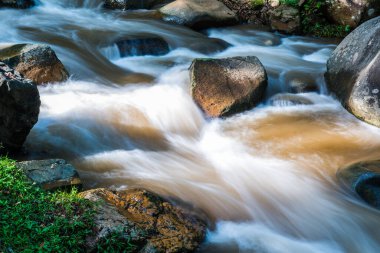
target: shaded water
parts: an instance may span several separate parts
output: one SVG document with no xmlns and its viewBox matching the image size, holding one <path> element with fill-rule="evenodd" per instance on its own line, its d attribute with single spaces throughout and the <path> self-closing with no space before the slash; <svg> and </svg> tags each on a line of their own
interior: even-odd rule
<svg viewBox="0 0 380 253">
<path fill-rule="evenodd" d="M 156 19 L 154 13 L 149 11 L 125 12 L 110 12 L 99 8 L 101 1 L 62 1 L 40 0 L 40 6 L 26 11 L 0 10 L 0 42 L 39 42 L 51 44 L 72 75 L 68 82 L 39 87 L 42 103 L 39 121 L 25 143 L 31 158 L 61 157 L 68 159 L 76 165 L 88 187 L 112 186 L 117 188 L 142 186 L 164 195 L 180 198 L 204 210 L 216 223 L 215 229 L 209 232 L 202 252 L 316 253 L 378 253 L 380 248 L 380 213 L 364 204 L 355 196 L 338 186 L 335 174 L 338 168 L 360 160 L 378 158 L 380 154 L 380 130 L 361 122 L 346 112 L 336 100 L 328 95 L 323 79 L 325 63 L 335 46 L 325 41 L 301 37 L 286 37 L 253 29 L 248 26 L 210 30 L 204 35 L 185 28 L 164 23 Z M 189 96 L 188 68 L 192 59 L 198 57 L 226 57 L 257 55 L 268 71 L 270 83 L 265 101 L 257 108 L 224 120 L 205 118 Z M 171 52 L 163 56 L 153 56 L 120 58 L 114 41 L 121 38 L 133 38 L 143 36 L 160 36 L 170 43 Z M 320 92 L 299 94 L 298 98 L 310 101 L 312 105 L 290 105 L 286 102 L 273 105 L 268 100 L 277 93 L 290 91 L 292 83 L 297 83 L 301 79 L 319 87 Z M 233 46 L 219 53 L 220 44 L 220 38 Z"/>
</svg>

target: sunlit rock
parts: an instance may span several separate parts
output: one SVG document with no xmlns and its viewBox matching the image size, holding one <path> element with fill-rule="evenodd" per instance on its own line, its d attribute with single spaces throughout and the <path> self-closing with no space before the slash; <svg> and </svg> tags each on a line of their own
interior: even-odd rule
<svg viewBox="0 0 380 253">
<path fill-rule="evenodd" d="M 328 60 L 327 67 L 327 72 L 325 76 L 328 89 L 336 95 L 346 109 L 359 118 L 369 123 L 380 127 L 380 16 L 364 23 L 347 36 L 336 49 Z"/>
<path fill-rule="evenodd" d="M 234 12 L 225 6 L 222 2 L 215 0 L 206 1 L 198 0 L 177 0 L 159 9 L 163 16 L 165 21 L 187 26 L 196 29 L 203 29 L 213 27 L 232 25 L 237 23 L 237 18 Z"/>
<path fill-rule="evenodd" d="M 38 90 L 35 84 L 29 80 L 24 79 L 19 73 L 0 61 L 0 145 L 8 149 L 19 149 L 23 144 L 31 129 L 38 120 L 39 108 L 41 103 Z"/>
<path fill-rule="evenodd" d="M 16 44 L 0 49 L 0 60 L 19 72 L 25 77 L 33 81 L 38 84 L 40 84 L 65 81 L 68 77 L 68 73 L 64 66 L 50 47 L 46 45 L 36 44 Z"/>
<path fill-rule="evenodd" d="M 145 190 L 135 189 L 115 192 L 107 189 L 100 188 L 80 193 L 82 197 L 98 203 L 96 207 L 95 224 L 97 228 L 97 233 L 94 237 L 87 239 L 89 249 L 93 248 L 98 242 L 112 233 L 118 231 L 124 231 L 122 237 L 132 244 L 136 245 L 136 249 L 132 252 L 166 252 L 170 253 L 179 252 L 191 252 L 197 249 L 200 244 L 204 239 L 206 230 L 206 224 L 198 215 L 191 211 L 172 204 L 155 194 Z"/>
<path fill-rule="evenodd" d="M 337 174 L 338 179 L 345 185 L 355 192 L 365 201 L 369 204 L 379 209 L 380 209 L 380 161 L 379 160 L 375 161 L 370 161 L 357 163 L 346 168 L 341 169 Z"/>
<path fill-rule="evenodd" d="M 264 95 L 267 85 L 267 75 L 263 66 L 257 57 L 252 56 L 246 57 L 237 57 L 221 59 L 195 59 L 190 67 L 191 89 L 192 96 L 194 100 L 209 117 L 218 117 L 227 116 L 251 108 L 260 102 Z"/>
<path fill-rule="evenodd" d="M 27 177 L 40 186 L 44 189 L 49 190 L 60 188 L 65 188 L 74 186 L 81 187 L 81 181 L 79 177 L 78 173 L 72 165 L 61 159 L 52 159 L 48 160 L 36 160 L 30 161 L 20 162 L 16 164 L 17 167 L 23 170 Z"/>
</svg>

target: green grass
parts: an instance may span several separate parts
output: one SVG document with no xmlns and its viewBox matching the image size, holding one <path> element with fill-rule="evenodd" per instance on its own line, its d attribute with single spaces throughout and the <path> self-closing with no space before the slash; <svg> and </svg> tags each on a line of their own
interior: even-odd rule
<svg viewBox="0 0 380 253">
<path fill-rule="evenodd" d="M 0 157 L 0 253 L 12 253 L 53 252 L 57 253 L 64 252 L 68 252 L 72 253 L 85 251 L 85 241 L 86 237 L 94 233 L 94 223 L 93 221 L 95 204 L 87 200 L 79 198 L 75 189 L 68 193 L 63 191 L 49 192 L 43 190 L 32 183 L 26 178 L 22 171 L 16 168 L 15 162 L 9 159 Z M 125 237 L 121 238 L 121 233 L 114 232 L 108 237 L 101 240 L 97 246 L 98 252 L 131 252 L 136 249 Z"/>
<path fill-rule="evenodd" d="M 27 180 L 22 171 L 16 168 L 14 162 L 6 158 L 0 158 L 0 252 L 81 252 L 85 243 L 86 236 L 92 233 L 93 225 L 92 219 L 93 215 L 90 201 L 78 198 L 75 189 L 68 193 L 62 192 L 51 193 L 44 191 Z"/>
</svg>

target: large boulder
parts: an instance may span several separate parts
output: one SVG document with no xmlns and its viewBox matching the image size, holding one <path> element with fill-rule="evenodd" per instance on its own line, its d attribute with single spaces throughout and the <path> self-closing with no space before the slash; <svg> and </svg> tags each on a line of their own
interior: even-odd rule
<svg viewBox="0 0 380 253">
<path fill-rule="evenodd" d="M 36 85 L 29 80 L 24 79 L 18 72 L 12 69 L 4 63 L 0 62 L 0 145 L 8 149 L 19 149 L 23 144 L 31 129 L 38 120 L 40 101 L 39 93 Z"/>
<path fill-rule="evenodd" d="M 335 50 L 327 63 L 327 71 L 325 75 L 326 82 L 329 90 L 334 93 L 346 108 L 357 117 L 369 123 L 380 127 L 380 34 L 380 16 L 364 23 L 347 36 Z"/>
<path fill-rule="evenodd" d="M 267 85 L 267 75 L 265 69 L 257 57 L 252 56 L 246 57 L 237 57 L 221 59 L 195 59 L 190 68 L 191 90 L 192 96 L 194 100 L 209 117 L 221 117 L 230 115 L 250 108 L 259 103 L 263 98 Z"/>
<path fill-rule="evenodd" d="M 119 50 L 121 57 L 132 56 L 155 55 L 157 56 L 162 55 L 169 53 L 169 47 L 168 43 L 164 40 L 160 38 L 140 38 L 136 39 L 130 39 L 120 40 L 116 42 L 116 44 Z"/>
<path fill-rule="evenodd" d="M 22 44 L 17 44 L 0 49 L 0 60 L 19 72 L 25 77 L 33 81 L 38 84 L 40 84 L 65 81 L 68 77 L 68 73 L 64 66 L 50 47 L 46 45 Z"/>
<path fill-rule="evenodd" d="M 284 5 L 280 5 L 280 6 L 273 9 L 269 11 L 269 20 L 271 28 L 276 31 L 282 32 L 287 34 L 291 34 L 300 32 L 301 28 L 301 24 L 300 15 L 299 9 L 291 6 Z"/>
<path fill-rule="evenodd" d="M 347 25 L 353 28 L 357 27 L 363 19 L 367 19 L 372 18 L 379 14 L 380 10 L 380 5 L 378 0 L 349 0 L 351 1 L 343 0 L 330 0 L 326 1 L 327 7 L 327 14 L 330 20 L 335 23 L 341 25 Z"/>
<path fill-rule="evenodd" d="M 232 25 L 237 23 L 237 18 L 234 12 L 229 9 L 221 2 L 217 0 L 211 0 L 207 1 L 199 0 L 177 0 L 159 9 L 165 21 L 172 22 L 178 24 L 187 26 L 196 29 L 203 29 L 213 27 Z"/>
<path fill-rule="evenodd" d="M 35 2 L 32 0 L 0 0 L 0 7 L 20 8 L 30 8 L 28 7 L 34 6 Z"/>
<path fill-rule="evenodd" d="M 61 159 L 51 159 L 47 160 L 36 160 L 21 162 L 16 163 L 17 167 L 23 170 L 27 177 L 44 189 L 47 190 L 51 190 L 61 188 L 81 187 L 82 184 L 77 171 L 72 165 Z"/>
<path fill-rule="evenodd" d="M 172 204 L 155 194 L 142 189 L 134 189 L 122 191 L 113 191 L 101 188 L 80 193 L 81 196 L 97 203 L 95 216 L 96 234 L 87 240 L 89 249 L 93 248 L 100 242 L 113 233 L 123 232 L 121 236 L 127 241 L 136 246 L 131 252 L 149 253 L 158 252 L 166 253 L 183 252 L 191 252 L 197 249 L 200 244 L 205 238 L 206 226 L 205 222 L 192 211 L 183 208 Z"/>
<path fill-rule="evenodd" d="M 340 182 L 344 185 L 349 188 L 354 192 L 358 194 L 361 198 L 369 204 L 379 209 L 380 209 L 380 159 L 375 161 L 370 161 L 360 162 L 347 167 L 342 169 L 338 171 L 337 176 Z"/>
<path fill-rule="evenodd" d="M 167 3 L 174 1 L 175 0 L 105 0 L 103 5 L 105 8 L 112 9 L 120 9 L 124 10 L 129 9 L 150 9 L 156 6 L 161 6 Z"/>
</svg>

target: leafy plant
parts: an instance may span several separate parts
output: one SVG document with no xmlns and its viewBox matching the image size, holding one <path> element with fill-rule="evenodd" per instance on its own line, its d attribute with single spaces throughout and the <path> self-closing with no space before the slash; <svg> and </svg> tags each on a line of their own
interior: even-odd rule
<svg viewBox="0 0 380 253">
<path fill-rule="evenodd" d="M 280 2 L 281 4 L 295 7 L 298 7 L 299 0 L 280 0 Z"/>
<path fill-rule="evenodd" d="M 257 9 L 265 5 L 265 0 L 251 0 L 251 4 L 253 9 Z"/>
</svg>

